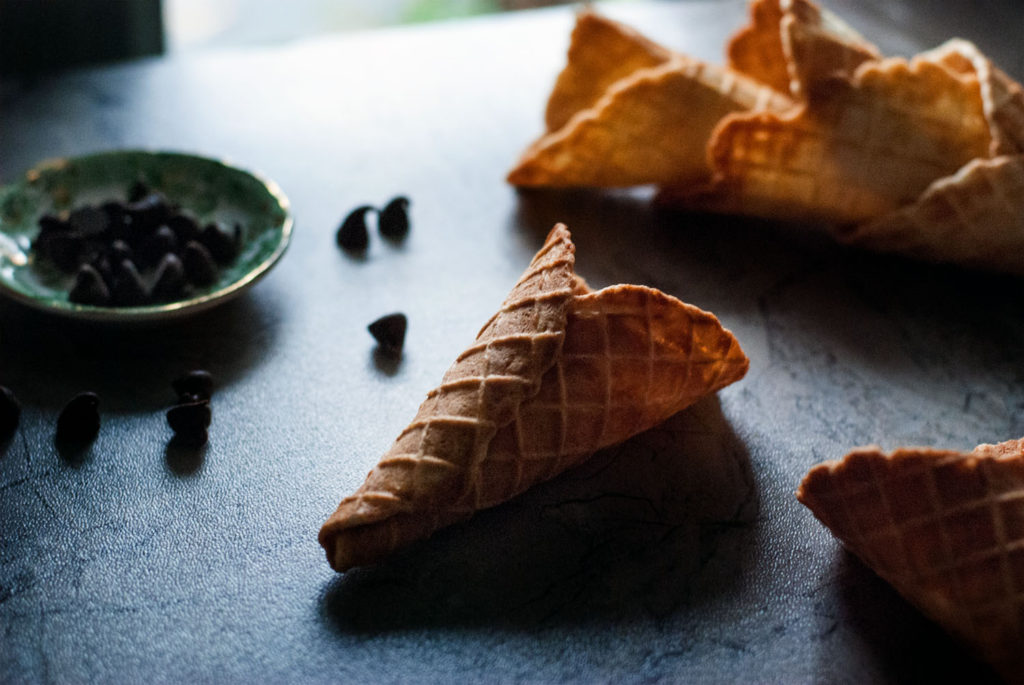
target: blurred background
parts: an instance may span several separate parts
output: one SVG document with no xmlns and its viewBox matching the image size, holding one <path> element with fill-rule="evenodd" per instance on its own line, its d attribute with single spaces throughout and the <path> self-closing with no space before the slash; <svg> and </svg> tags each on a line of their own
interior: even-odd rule
<svg viewBox="0 0 1024 685">
<path fill-rule="evenodd" d="M 22 74 L 44 72 L 74 66 L 145 56 L 233 46 L 279 43 L 319 34 L 469 16 L 568 3 L 570 0 L 0 0 L 0 74 Z"/>
</svg>

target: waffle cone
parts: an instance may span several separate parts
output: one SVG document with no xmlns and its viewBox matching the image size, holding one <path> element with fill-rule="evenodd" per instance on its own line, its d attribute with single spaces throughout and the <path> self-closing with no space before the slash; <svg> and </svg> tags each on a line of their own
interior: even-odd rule
<svg viewBox="0 0 1024 685">
<path fill-rule="evenodd" d="M 992 138 L 991 156 L 1024 153 L 1024 88 L 997 67 L 971 42 L 957 38 L 949 41 L 929 52 L 923 53 L 918 57 L 940 64 L 956 73 L 977 78 L 980 85 L 985 115 L 990 127 Z"/>
<path fill-rule="evenodd" d="M 790 79 L 790 92 L 796 98 L 801 98 L 818 83 L 834 76 L 851 77 L 863 63 L 882 59 L 882 55 L 874 45 L 867 41 L 835 15 L 821 9 L 807 0 L 793 0 L 785 3 L 786 12 L 779 26 L 786 66 Z"/>
<path fill-rule="evenodd" d="M 770 109 L 779 111 L 790 107 L 789 99 L 735 72 L 682 56 L 677 56 L 661 65 L 637 70 L 614 83 L 591 108 L 578 111 L 560 128 L 543 136 L 526 150 L 516 166 L 508 173 L 508 182 L 518 186 L 563 186 L 623 187 L 648 184 L 675 184 L 707 179 L 710 175 L 706 157 L 706 147 L 712 131 L 723 116 L 735 111 Z"/>
<path fill-rule="evenodd" d="M 732 36 L 726 48 L 728 63 L 730 67 L 781 92 L 789 93 L 796 98 L 803 97 L 809 85 L 836 75 L 850 76 L 861 63 L 882 58 L 879 51 L 840 19 L 807 0 L 755 0 L 750 6 L 750 23 Z"/>
<path fill-rule="evenodd" d="M 586 459 L 592 453 L 660 423 L 698 399 L 744 376 L 749 363 L 734 337 L 712 315 L 647 287 L 622 285 L 592 292 L 572 273 L 574 249 L 567 230 L 559 224 L 502 307 L 424 401 L 417 414 L 355 494 L 343 500 L 318 536 L 332 566 L 338 571 L 375 562 L 442 527 L 471 517 L 474 512 L 500 503 Z"/>
<path fill-rule="evenodd" d="M 716 174 L 711 184 L 699 188 L 681 187 L 664 189 L 661 201 L 696 209 L 753 215 L 778 219 L 844 225 L 871 220 L 914 201 L 934 180 L 953 173 L 973 158 L 986 156 L 991 139 L 976 79 L 960 77 L 927 60 L 905 61 L 897 58 L 862 64 L 852 79 L 835 77 L 813 84 L 802 107 L 788 113 L 731 114 L 714 131 L 707 155 Z"/>
<path fill-rule="evenodd" d="M 973 160 L 954 175 L 936 181 L 914 203 L 866 224 L 836 231 L 839 241 L 877 251 L 896 252 L 928 261 L 952 263 L 1024 276 L 1024 154 Z"/>
<path fill-rule="evenodd" d="M 571 36 L 567 65 L 559 75 L 548 101 L 545 116 L 547 131 L 551 132 L 563 127 L 575 113 L 592 108 L 613 84 L 639 70 L 660 65 L 674 57 L 671 51 L 649 40 L 630 27 L 607 18 L 589 9 L 577 13 L 575 26 Z"/>
<path fill-rule="evenodd" d="M 749 4 L 750 22 L 731 37 L 726 47 L 727 63 L 729 67 L 754 79 L 782 93 L 790 93 L 790 79 L 779 29 L 784 15 L 779 0 L 754 0 Z"/>
<path fill-rule="evenodd" d="M 873 448 L 858 449 L 840 460 L 815 466 L 804 478 L 796 497 L 851 550 L 920 610 L 966 644 L 1011 682 L 1024 682 L 1024 530 L 1024 438 L 995 445 L 981 445 L 970 453 L 919 448 L 901 449 L 887 455 Z"/>
</svg>

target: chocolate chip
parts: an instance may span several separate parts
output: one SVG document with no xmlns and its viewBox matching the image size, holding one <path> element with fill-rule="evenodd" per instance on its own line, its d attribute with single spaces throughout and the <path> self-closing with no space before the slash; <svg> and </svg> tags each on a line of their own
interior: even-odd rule
<svg viewBox="0 0 1024 685">
<path fill-rule="evenodd" d="M 179 243 L 183 245 L 189 241 L 198 239 L 201 232 L 200 226 L 194 217 L 185 213 L 178 213 L 168 217 L 166 224 L 175 234 Z"/>
<path fill-rule="evenodd" d="M 166 417 L 169 425 L 174 432 L 177 438 L 189 445 L 198 447 L 207 442 L 208 438 L 208 430 L 212 417 L 209 401 L 201 399 L 176 405 L 167 411 Z"/>
<path fill-rule="evenodd" d="M 69 273 L 75 270 L 79 264 L 84 241 L 80 234 L 70 231 L 52 232 L 47 234 L 40 249 L 60 270 Z"/>
<path fill-rule="evenodd" d="M 195 369 L 185 373 L 173 381 L 172 386 L 174 390 L 180 398 L 191 397 L 208 400 L 212 397 L 213 382 L 212 375 L 207 371 L 200 369 Z"/>
<path fill-rule="evenodd" d="M 45 214 L 38 219 L 38 223 L 41 232 L 54 231 L 66 231 L 72 229 L 69 223 L 52 214 Z"/>
<path fill-rule="evenodd" d="M 87 205 L 75 209 L 69 214 L 68 223 L 71 228 L 84 237 L 88 238 L 103 234 L 108 228 L 110 221 L 107 213 L 100 208 Z"/>
<path fill-rule="evenodd" d="M 110 245 L 107 252 L 107 259 L 112 264 L 118 264 L 124 260 L 130 260 L 134 259 L 134 251 L 128 243 L 120 239 L 116 239 Z"/>
<path fill-rule="evenodd" d="M 31 243 L 37 261 L 76 276 L 74 302 L 136 307 L 156 298 L 164 302 L 189 294 L 191 284 L 202 287 L 216 283 L 220 274 L 218 264 L 226 265 L 235 260 L 242 249 L 244 228 L 241 224 L 209 224 L 202 230 L 196 219 L 162 194 L 139 181 L 129 190 L 130 202 L 108 201 L 101 204 L 76 207 L 69 215 L 45 214 L 38 219 L 40 230 Z M 79 277 L 77 270 L 81 264 L 89 264 L 98 274 L 107 291 L 106 297 L 90 271 Z M 147 289 L 152 283 L 155 295 Z"/>
<path fill-rule="evenodd" d="M 366 225 L 366 214 L 375 210 L 372 206 L 364 205 L 356 208 L 349 213 L 343 221 L 336 233 L 336 242 L 340 248 L 350 251 L 362 251 L 367 248 L 369 241 L 368 231 Z"/>
<path fill-rule="evenodd" d="M 232 229 L 227 230 L 214 221 L 204 227 L 199 237 L 199 241 L 204 245 L 217 263 L 224 265 L 231 263 L 238 256 L 241 240 L 241 228 L 236 223 Z"/>
<path fill-rule="evenodd" d="M 82 392 L 73 397 L 64 407 L 58 418 L 56 435 L 58 440 L 70 443 L 84 443 L 92 441 L 97 436 L 100 427 L 99 404 L 99 397 L 94 392 Z"/>
<path fill-rule="evenodd" d="M 119 201 L 114 200 L 104 202 L 100 205 L 100 209 L 106 213 L 108 221 L 108 227 L 112 228 L 118 225 L 123 224 L 126 213 L 125 204 Z"/>
<path fill-rule="evenodd" d="M 133 230 L 141 235 L 152 231 L 164 223 L 172 213 L 173 209 L 164 196 L 159 193 L 152 193 L 127 205 L 126 210 L 132 221 Z"/>
<path fill-rule="evenodd" d="M 186 277 L 189 282 L 198 286 L 207 286 L 213 284 L 217 279 L 217 265 L 205 246 L 195 240 L 187 242 L 182 256 L 182 260 Z"/>
<path fill-rule="evenodd" d="M 176 251 L 178 244 L 178 238 L 174 231 L 166 225 L 161 225 L 150 235 L 141 241 L 139 251 L 142 263 L 150 266 L 157 263 L 167 254 Z"/>
<path fill-rule="evenodd" d="M 4 440 L 12 435 L 16 429 L 20 419 L 21 409 L 21 405 L 12 391 L 8 388 L 4 386 L 0 386 L 0 440 Z"/>
<path fill-rule="evenodd" d="M 114 305 L 128 307 L 144 305 L 148 299 L 148 293 L 138 269 L 131 260 L 125 259 L 113 266 L 113 284 L 111 288 L 111 301 Z"/>
<path fill-rule="evenodd" d="M 143 181 L 140 179 L 134 182 L 130 187 L 128 191 L 128 202 L 136 202 L 151 194 L 152 192 L 151 188 Z"/>
<path fill-rule="evenodd" d="M 74 284 L 69 293 L 68 300 L 73 303 L 89 305 L 102 306 L 109 304 L 111 299 L 111 293 L 99 271 L 93 266 L 89 264 L 82 264 L 76 273 Z"/>
<path fill-rule="evenodd" d="M 382 236 L 394 241 L 399 241 L 405 238 L 409 231 L 409 225 L 408 208 L 410 203 L 409 199 L 403 196 L 398 196 L 387 203 L 379 212 L 378 229 Z"/>
<path fill-rule="evenodd" d="M 401 353 L 407 328 L 407 317 L 402 313 L 394 313 L 380 318 L 368 325 L 369 331 L 377 341 L 381 350 L 390 354 L 397 355 Z"/>
<path fill-rule="evenodd" d="M 169 301 L 179 298 L 185 291 L 186 283 L 184 267 L 181 260 L 173 252 L 164 255 L 156 271 L 156 275 L 151 294 L 152 298 L 157 301 Z"/>
</svg>

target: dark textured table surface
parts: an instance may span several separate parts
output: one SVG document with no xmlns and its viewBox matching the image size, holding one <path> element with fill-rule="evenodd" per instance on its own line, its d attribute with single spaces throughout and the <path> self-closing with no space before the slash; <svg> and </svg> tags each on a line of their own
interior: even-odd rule
<svg viewBox="0 0 1024 685">
<path fill-rule="evenodd" d="M 25 405 L 20 429 L 0 450 L 0 682 L 698 681 L 703 682 L 894 682 L 989 678 L 988 672 L 840 547 L 792 495 L 806 469 L 864 443 L 962 448 L 1024 436 L 1024 290 L 1021 281 L 843 250 L 826 239 L 768 224 L 653 212 L 642 193 L 514 192 L 502 175 L 540 129 L 544 98 L 564 60 L 573 13 L 568 8 L 87 70 L 3 87 L 0 116 L 0 179 L 10 181 L 40 159 L 119 147 L 165 148 L 226 157 L 277 179 L 294 204 L 296 238 L 281 264 L 249 294 L 216 310 L 171 324 L 129 328 L 71 324 L 0 302 L 0 382 L 13 388 Z M 316 542 L 318 528 L 411 418 L 421 400 L 497 306 L 555 221 L 566 221 L 576 238 L 578 271 L 595 287 L 625 281 L 653 285 L 716 314 L 737 336 L 752 361 L 747 378 L 583 467 L 373 568 L 335 575 Z M 958 35 L 973 39 L 1015 77 L 1024 76 L 1015 3 L 838 2 L 826 3 L 890 53 L 907 54 Z M 605 10 L 679 50 L 721 62 L 723 40 L 745 17 L 742 2 L 611 5 Z M 375 239 L 365 259 L 351 259 L 334 248 L 333 231 L 349 208 L 400 194 L 412 197 L 412 233 L 399 247 Z M 210 443 L 199 454 L 169 448 L 170 379 L 196 365 L 217 376 Z M 103 397 L 103 428 L 87 454 L 63 456 L 52 443 L 56 414 L 72 393 L 89 388 Z M 406 353 L 398 365 L 375 358 L 367 323 L 396 309 L 410 316 Z"/>
</svg>

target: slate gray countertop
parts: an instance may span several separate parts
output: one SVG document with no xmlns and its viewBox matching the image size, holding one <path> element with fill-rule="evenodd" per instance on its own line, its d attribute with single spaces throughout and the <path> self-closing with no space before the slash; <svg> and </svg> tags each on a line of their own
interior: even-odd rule
<svg viewBox="0 0 1024 685">
<path fill-rule="evenodd" d="M 823 237 L 767 223 L 655 212 L 643 193 L 515 192 L 502 178 L 521 150 L 540 130 L 544 100 L 565 56 L 573 11 L 563 8 L 78 71 L 29 83 L 6 82 L 0 92 L 0 178 L 7 183 L 41 159 L 119 147 L 171 149 L 229 158 L 276 179 L 293 202 L 295 242 L 279 266 L 245 297 L 191 319 L 129 328 L 69 323 L 0 302 L 0 382 L 13 388 L 25 404 L 20 429 L 0 450 L 0 682 L 903 682 L 990 679 L 990 673 L 841 548 L 792 495 L 809 467 L 867 443 L 965 448 L 1024 436 L 1024 291 L 1022 281 L 842 249 Z M 655 286 L 718 315 L 752 359 L 748 377 L 650 431 L 512 502 L 448 530 L 390 562 L 340 575 L 328 568 L 315 534 L 342 497 L 355 488 L 511 287 L 555 221 L 566 222 L 576 239 L 578 272 L 595 286 L 627 281 Z M 1024 76 L 1014 4 L 844 1 L 827 4 L 890 53 L 908 54 L 958 34 L 974 40 L 1014 77 Z M 723 40 L 745 20 L 742 2 L 608 4 L 603 10 L 678 50 L 721 62 Z M 217 377 L 210 442 L 200 454 L 175 450 L 165 420 L 174 376 L 199 365 Z M 411 196 L 412 234 L 398 247 L 375 238 L 365 259 L 352 259 L 334 248 L 334 229 L 351 207 Z M 52 445 L 56 416 L 66 399 L 85 388 L 102 396 L 104 427 L 89 453 L 68 460 Z M 405 356 L 395 365 L 375 357 L 367 323 L 397 309 L 410 317 Z"/>
</svg>

